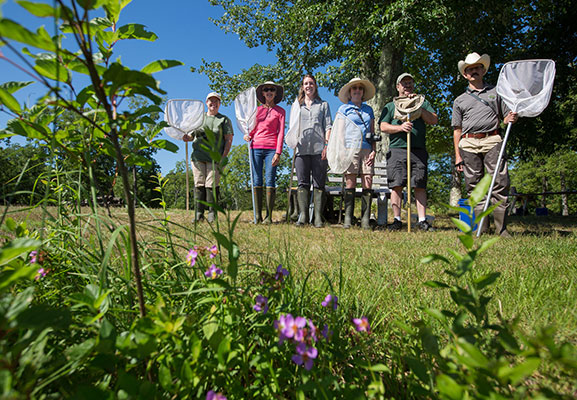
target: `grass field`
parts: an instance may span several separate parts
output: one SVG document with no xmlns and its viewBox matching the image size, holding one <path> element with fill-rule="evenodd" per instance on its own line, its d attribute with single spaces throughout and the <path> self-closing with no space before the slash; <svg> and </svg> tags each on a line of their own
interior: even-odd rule
<svg viewBox="0 0 577 400">
<path fill-rule="evenodd" d="M 388 324 L 394 319 L 410 322 L 423 316 L 422 307 L 444 308 L 450 304 L 446 292 L 423 286 L 424 281 L 445 279 L 442 263 L 421 264 L 421 259 L 428 254 L 437 253 L 449 257 L 448 249 L 461 251 L 461 245 L 457 238 L 458 232 L 448 216 L 437 216 L 434 224 L 437 232 L 413 232 L 363 231 L 359 229 L 344 230 L 338 224 L 318 229 L 311 227 L 300 228 L 282 223 L 283 215 L 280 211 L 275 214 L 275 223 L 269 226 L 249 224 L 253 214 L 246 212 L 241 215 L 234 236 L 241 250 L 241 261 L 245 264 L 244 271 L 252 271 L 251 264 L 275 267 L 280 263 L 289 268 L 294 276 L 306 284 L 305 296 L 322 299 L 333 285 L 343 307 L 353 315 L 369 315 L 374 331 L 386 332 Z M 500 240 L 479 258 L 475 268 L 478 275 L 498 270 L 502 275 L 493 289 L 494 300 L 490 306 L 494 316 L 499 310 L 505 318 L 518 317 L 523 328 L 530 332 L 538 327 L 553 324 L 558 328 L 558 338 L 577 343 L 577 310 L 575 306 L 577 295 L 577 221 L 574 217 L 512 217 L 508 226 L 513 238 Z M 193 245 L 214 243 L 209 224 L 201 223 L 195 227 L 191 222 L 192 212 L 173 210 L 168 213 L 173 240 L 182 246 L 184 259 L 186 250 Z M 138 214 L 140 242 L 144 245 L 158 243 L 161 212 L 139 209 Z M 12 208 L 8 215 L 19 221 L 26 217 L 30 226 L 41 224 L 42 214 L 40 210 L 30 211 Z M 112 219 L 120 223 L 125 220 L 122 209 L 112 210 Z M 221 231 L 226 229 L 226 221 L 221 214 Z M 231 212 L 231 218 L 239 214 Z M 145 256 L 142 264 L 146 268 Z"/>
</svg>

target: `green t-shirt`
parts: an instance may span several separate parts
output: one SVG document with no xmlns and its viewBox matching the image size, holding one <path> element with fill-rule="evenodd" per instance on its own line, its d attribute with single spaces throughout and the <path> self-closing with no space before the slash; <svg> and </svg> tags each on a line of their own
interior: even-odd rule
<svg viewBox="0 0 577 400">
<path fill-rule="evenodd" d="M 413 127 L 411 133 L 411 148 L 415 148 L 426 149 L 426 125 L 423 119 L 421 118 L 413 121 Z M 386 122 L 392 125 L 401 125 L 404 121 L 394 119 L 395 108 L 393 102 L 389 102 L 383 109 L 380 117 L 379 122 Z M 399 133 L 389 134 L 390 142 L 389 148 L 407 148 L 407 135 L 404 131 Z M 432 113 L 435 113 L 429 102 L 425 100 L 422 106 L 422 108 Z"/>
<path fill-rule="evenodd" d="M 224 136 L 233 134 L 232 124 L 229 118 L 219 113 L 213 116 L 205 114 L 204 122 L 202 128 L 194 132 L 195 136 L 192 146 L 192 151 L 191 160 L 196 161 L 208 162 L 212 161 L 208 151 L 201 147 L 206 146 L 210 147 L 207 138 L 205 131 L 206 128 L 214 132 L 216 141 L 216 146 L 221 155 L 223 155 L 225 143 Z"/>
</svg>

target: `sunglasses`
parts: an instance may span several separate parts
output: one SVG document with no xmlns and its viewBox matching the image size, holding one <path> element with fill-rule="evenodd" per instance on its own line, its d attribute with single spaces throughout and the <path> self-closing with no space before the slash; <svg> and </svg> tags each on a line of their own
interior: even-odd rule
<svg viewBox="0 0 577 400">
<path fill-rule="evenodd" d="M 276 92 L 276 88 L 272 87 L 266 87 L 268 88 L 264 88 L 263 91 L 264 92 Z"/>
<path fill-rule="evenodd" d="M 351 90 L 364 90 L 364 86 L 360 85 L 362 86 L 353 86 L 352 85 Z"/>
</svg>

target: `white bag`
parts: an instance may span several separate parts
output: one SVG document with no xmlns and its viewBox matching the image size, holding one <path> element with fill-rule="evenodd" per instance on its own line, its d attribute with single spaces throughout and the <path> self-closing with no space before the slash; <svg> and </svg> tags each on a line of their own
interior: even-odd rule
<svg viewBox="0 0 577 400">
<path fill-rule="evenodd" d="M 251 87 L 237 95 L 234 101 L 235 107 L 235 113 L 237 121 L 237 124 L 243 135 L 249 134 L 254 128 L 256 124 L 257 101 L 256 94 L 256 88 Z"/>
<path fill-rule="evenodd" d="M 182 140 L 183 136 L 199 128 L 203 125 L 205 113 L 204 112 L 204 103 L 199 100 L 168 100 L 165 108 L 164 119 L 170 126 L 163 129 L 171 138 L 178 140 Z"/>
<path fill-rule="evenodd" d="M 295 149 L 300 141 L 300 111 L 301 107 L 298 101 L 298 98 L 296 98 L 291 108 L 289 124 L 289 129 L 285 137 L 285 142 L 289 148 Z"/>
<path fill-rule="evenodd" d="M 338 174 L 344 173 L 349 167 L 355 158 L 359 156 L 362 145 L 363 132 L 354 122 L 338 111 L 333 123 L 327 149 L 327 159 L 331 172 Z"/>
<path fill-rule="evenodd" d="M 511 110 L 518 113 L 520 117 L 534 117 L 539 115 L 547 106 L 551 96 L 555 74 L 555 63 L 551 60 L 522 60 L 518 61 L 514 61 L 504 64 L 500 71 L 496 91 Z"/>
</svg>

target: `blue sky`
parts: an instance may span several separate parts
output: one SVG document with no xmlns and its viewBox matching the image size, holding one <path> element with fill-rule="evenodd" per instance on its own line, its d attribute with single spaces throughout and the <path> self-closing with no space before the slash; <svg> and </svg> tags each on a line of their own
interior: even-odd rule
<svg viewBox="0 0 577 400">
<path fill-rule="evenodd" d="M 121 13 L 120 24 L 137 23 L 143 24 L 159 37 L 155 42 L 139 41 L 126 41 L 119 43 L 115 49 L 116 56 L 121 56 L 122 63 L 132 68 L 138 69 L 157 59 L 178 59 L 185 65 L 154 74 L 160 82 L 161 88 L 166 91 L 169 99 L 187 98 L 204 100 L 206 95 L 210 91 L 208 79 L 203 75 L 190 72 L 190 66 L 199 67 L 203 58 L 208 61 L 220 61 L 225 69 L 231 74 L 238 73 L 256 63 L 267 64 L 276 62 L 274 53 L 267 53 L 265 48 L 248 49 L 235 34 L 226 34 L 210 21 L 209 17 L 218 18 L 222 13 L 222 8 L 209 5 L 208 0 L 164 0 L 134 0 Z M 2 15 L 6 18 L 13 19 L 31 29 L 35 29 L 43 23 L 49 32 L 52 32 L 52 19 L 33 19 L 12 0 L 7 0 L 2 7 Z M 160 150 L 156 157 L 164 175 L 174 168 L 176 162 L 185 158 L 185 142 L 173 141 L 181 148 L 177 154 Z M 0 61 L 1 82 L 30 80 L 31 79 L 4 61 Z M 22 102 L 32 102 L 45 92 L 38 83 L 18 93 L 18 99 Z M 234 107 L 230 105 L 221 107 L 221 112 L 232 119 L 235 129 L 234 144 L 244 143 L 234 121 Z M 319 94 L 330 103 L 333 116 L 340 104 L 337 98 L 321 89 Z M 0 111 L 0 127 L 4 127 L 9 116 Z M 286 101 L 280 104 L 290 113 L 289 106 Z M 5 55 L 13 57 L 7 50 L 3 49 Z M 161 137 L 173 140 L 163 133 Z"/>
</svg>

